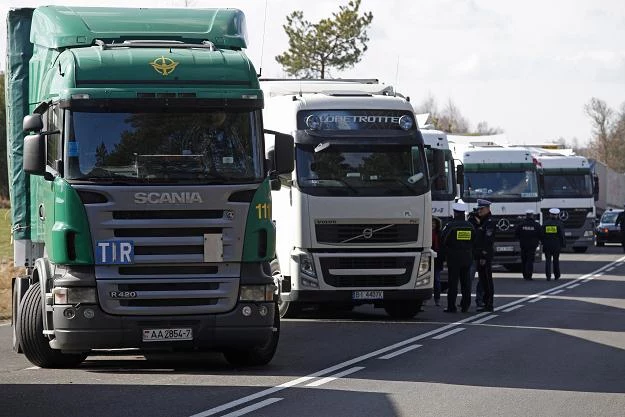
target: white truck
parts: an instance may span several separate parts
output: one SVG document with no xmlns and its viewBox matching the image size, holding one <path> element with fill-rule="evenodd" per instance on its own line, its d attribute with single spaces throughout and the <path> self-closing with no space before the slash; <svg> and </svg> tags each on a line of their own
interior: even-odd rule
<svg viewBox="0 0 625 417">
<path fill-rule="evenodd" d="M 515 147 L 492 146 L 472 147 L 455 147 L 456 151 L 464 149 L 458 156 L 462 163 L 457 169 L 462 199 L 470 205 L 475 205 L 478 198 L 490 200 L 492 217 L 496 225 L 495 251 L 493 262 L 504 266 L 509 269 L 517 269 L 520 262 L 520 244 L 516 239 L 514 233 L 516 227 L 525 216 L 526 210 L 531 209 L 538 214 L 540 223 L 542 219 L 540 200 L 541 194 L 538 165 L 528 149 Z M 541 252 L 537 252 L 538 259 Z"/>
<path fill-rule="evenodd" d="M 452 205 L 455 201 L 456 197 L 456 180 L 454 158 L 450 149 L 446 133 L 441 131 L 429 129 L 420 129 L 423 138 L 430 176 L 431 182 L 432 204 L 432 216 L 439 218 L 443 225 L 452 219 Z"/>
<path fill-rule="evenodd" d="M 371 80 L 260 80 L 265 97 L 264 125 L 268 129 L 293 133 L 296 142 L 295 159 L 296 168 L 291 175 L 280 176 L 281 188 L 272 193 L 272 212 L 277 232 L 276 259 L 272 264 L 272 271 L 280 290 L 280 315 L 294 315 L 302 305 L 310 303 L 348 309 L 356 305 L 371 303 L 397 318 L 413 317 L 418 312 L 423 301 L 430 298 L 432 293 L 431 208 L 430 182 L 423 141 L 414 119 L 413 109 L 408 101 L 388 87 Z"/>
<path fill-rule="evenodd" d="M 553 151 L 540 148 L 532 148 L 530 149 L 542 172 L 542 187 L 541 214 L 546 217 L 550 208 L 555 207 L 560 209 L 559 216 L 564 225 L 567 247 L 572 248 L 575 252 L 584 253 L 593 243 L 593 230 L 596 213 L 595 208 L 595 194 L 594 177 L 589 162 L 585 157 L 576 155 L 565 155 L 559 151 Z"/>
</svg>

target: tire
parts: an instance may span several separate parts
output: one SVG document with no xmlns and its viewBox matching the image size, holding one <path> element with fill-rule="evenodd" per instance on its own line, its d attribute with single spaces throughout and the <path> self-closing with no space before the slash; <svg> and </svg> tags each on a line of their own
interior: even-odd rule
<svg viewBox="0 0 625 417">
<path fill-rule="evenodd" d="M 42 298 L 40 284 L 37 283 L 29 287 L 20 305 L 19 314 L 17 321 L 17 336 L 26 357 L 31 363 L 42 368 L 70 368 L 75 367 L 81 363 L 88 356 L 85 354 L 69 354 L 63 353 L 50 347 L 48 338 L 43 335 L 43 319 Z"/>
<path fill-rule="evenodd" d="M 278 287 L 278 310 L 280 318 L 296 317 L 300 313 L 301 309 L 299 305 L 296 303 L 288 301 L 282 299 L 281 295 L 282 291 L 282 287 L 281 286 L 282 280 L 278 278 L 281 274 L 279 263 L 277 259 L 275 259 L 270 264 L 271 268 L 271 272 L 275 282 Z"/>
<path fill-rule="evenodd" d="M 396 319 L 409 319 L 414 318 L 421 309 L 422 301 L 418 301 L 400 301 L 384 303 L 384 309 L 389 316 Z"/>
<path fill-rule="evenodd" d="M 262 366 L 268 364 L 274 356 L 278 344 L 280 332 L 280 315 L 274 313 L 274 330 L 270 339 L 263 345 L 253 347 L 249 349 L 232 349 L 223 352 L 225 359 L 231 364 L 235 366 Z"/>
<path fill-rule="evenodd" d="M 576 253 L 583 253 L 587 252 L 588 248 L 586 247 L 573 247 L 573 251 Z"/>
</svg>

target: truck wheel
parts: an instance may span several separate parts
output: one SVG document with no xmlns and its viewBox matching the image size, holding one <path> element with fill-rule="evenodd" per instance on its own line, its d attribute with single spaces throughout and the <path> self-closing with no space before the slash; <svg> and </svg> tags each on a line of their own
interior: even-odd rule
<svg viewBox="0 0 625 417">
<path fill-rule="evenodd" d="M 384 309 L 390 317 L 397 319 L 410 319 L 415 317 L 417 313 L 421 310 L 422 301 L 418 301 L 399 301 L 384 303 Z"/>
<path fill-rule="evenodd" d="M 280 316 L 275 309 L 274 316 L 274 330 L 270 339 L 263 345 L 254 347 L 247 349 L 234 349 L 228 350 L 223 353 L 226 360 L 231 364 L 235 366 L 260 366 L 268 364 L 272 359 L 277 348 L 280 332 Z"/>
<path fill-rule="evenodd" d="M 583 253 L 587 252 L 588 247 L 573 247 L 573 251 L 576 253 Z"/>
<path fill-rule="evenodd" d="M 74 367 L 81 363 L 86 358 L 87 354 L 69 354 L 63 353 L 59 350 L 52 349 L 49 345 L 49 340 L 43 335 L 43 320 L 42 299 L 40 285 L 41 284 L 37 283 L 29 287 L 21 303 L 17 323 L 17 336 L 26 357 L 31 363 L 42 368 L 67 368 Z"/>
<path fill-rule="evenodd" d="M 281 295 L 282 291 L 282 284 L 281 273 L 279 263 L 277 259 L 275 259 L 270 263 L 272 275 L 275 283 L 278 288 L 278 311 L 281 318 L 290 317 L 294 317 L 300 312 L 300 308 L 296 303 L 287 301 L 282 299 Z"/>
</svg>

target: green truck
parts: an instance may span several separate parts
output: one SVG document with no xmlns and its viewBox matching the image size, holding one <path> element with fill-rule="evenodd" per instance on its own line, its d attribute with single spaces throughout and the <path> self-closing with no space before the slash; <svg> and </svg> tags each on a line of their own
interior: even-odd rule
<svg viewBox="0 0 625 417">
<path fill-rule="evenodd" d="M 8 43 L 6 86 L 8 154 L 15 264 L 26 268 L 26 276 L 13 278 L 13 348 L 39 367 L 76 367 L 93 351 L 136 348 L 140 352 L 217 350 L 230 362 L 239 365 L 262 365 L 272 360 L 278 343 L 280 326 L 275 288 L 269 264 L 275 254 L 275 228 L 271 220 L 271 187 L 276 185 L 278 174 L 293 170 L 293 137 L 262 129 L 263 98 L 256 71 L 243 51 L 247 46 L 244 14 L 237 9 L 139 9 L 48 6 L 10 10 L 7 21 Z M 265 133 L 275 135 L 274 148 L 265 150 Z"/>
</svg>

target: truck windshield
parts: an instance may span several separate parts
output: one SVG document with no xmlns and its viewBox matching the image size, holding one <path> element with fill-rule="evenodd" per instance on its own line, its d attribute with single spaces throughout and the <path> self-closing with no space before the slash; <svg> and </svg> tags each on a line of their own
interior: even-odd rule
<svg viewBox="0 0 625 417">
<path fill-rule="evenodd" d="M 474 201 L 478 198 L 485 198 L 491 201 L 505 201 L 528 200 L 536 201 L 539 197 L 536 172 L 532 170 L 526 170 L 524 171 L 499 171 L 465 172 L 464 181 L 464 190 L 463 197 L 464 201 Z"/>
<path fill-rule="evenodd" d="M 425 164 L 423 148 L 404 145 L 330 145 L 322 146 L 298 145 L 296 149 L 297 181 L 300 188 L 305 192 L 313 195 L 334 196 L 412 196 L 426 193 L 429 189 L 429 181 Z"/>
<path fill-rule="evenodd" d="M 544 198 L 588 198 L 593 196 L 593 183 L 590 173 L 585 174 L 581 173 L 568 173 L 564 172 L 552 173 L 545 171 L 544 178 Z"/>
<path fill-rule="evenodd" d="M 428 148 L 426 153 L 431 180 L 432 201 L 449 201 L 454 199 L 455 195 L 454 167 L 452 154 L 450 150 Z"/>
<path fill-rule="evenodd" d="M 199 112 L 195 110 L 184 112 L 86 112 L 74 110 L 71 114 L 69 134 L 66 147 L 67 157 L 66 178 L 75 180 L 96 181 L 167 183 L 173 182 L 191 184 L 260 181 L 263 176 L 262 144 L 260 130 L 260 113 L 252 111 L 234 112 L 210 111 Z"/>
</svg>

